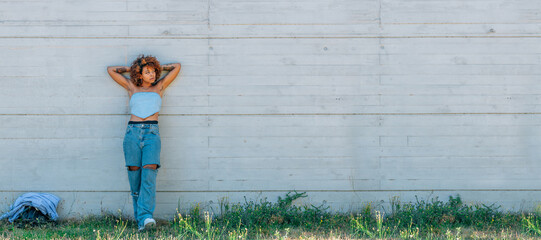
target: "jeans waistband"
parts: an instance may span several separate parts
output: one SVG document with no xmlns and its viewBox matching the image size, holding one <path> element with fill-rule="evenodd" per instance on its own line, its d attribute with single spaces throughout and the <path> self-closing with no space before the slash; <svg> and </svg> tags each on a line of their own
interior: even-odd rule
<svg viewBox="0 0 541 240">
<path fill-rule="evenodd" d="M 158 124 L 158 121 L 152 120 L 154 121 L 129 121 L 128 123 L 129 125 L 134 124 Z"/>
</svg>

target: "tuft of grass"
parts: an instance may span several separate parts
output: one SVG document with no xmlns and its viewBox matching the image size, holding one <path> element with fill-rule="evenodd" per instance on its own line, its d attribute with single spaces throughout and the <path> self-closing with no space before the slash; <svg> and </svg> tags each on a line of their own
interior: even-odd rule
<svg viewBox="0 0 541 240">
<path fill-rule="evenodd" d="M 437 197 L 426 201 L 416 198 L 417 201 L 413 203 L 401 203 L 397 200 L 393 201 L 391 214 L 388 217 L 388 221 L 396 225 L 402 229 L 408 227 L 408 223 L 412 227 L 417 227 L 427 229 L 455 228 L 465 226 L 480 229 L 500 228 L 504 226 L 510 226 L 517 227 L 517 223 L 519 223 L 520 215 L 510 213 L 505 215 L 500 209 L 501 207 L 494 204 L 489 205 L 477 203 L 470 205 L 463 203 L 460 196 L 456 195 L 455 197 L 451 196 L 447 202 L 440 201 Z"/>
<path fill-rule="evenodd" d="M 522 217 L 522 224 L 524 231 L 532 235 L 537 236 L 541 236 L 541 220 L 539 216 L 535 214 L 531 213 Z"/>
<path fill-rule="evenodd" d="M 312 229 L 316 229 L 322 227 L 329 222 L 332 215 L 326 211 L 329 207 L 311 205 L 307 206 L 297 206 L 293 204 L 295 200 L 307 197 L 306 193 L 300 193 L 295 192 L 291 193 L 287 193 L 284 198 L 278 197 L 277 203 L 269 202 L 266 198 L 259 201 L 249 201 L 245 199 L 245 203 L 231 204 L 222 201 L 220 208 L 220 213 L 217 217 L 217 221 L 227 226 L 231 223 L 240 224 L 241 226 L 259 226 L 271 229 L 274 228 L 297 227 L 302 227 Z"/>
<path fill-rule="evenodd" d="M 192 217 L 189 215 L 184 217 L 179 212 L 177 219 L 174 221 L 178 231 L 179 238 L 184 238 L 211 239 L 217 239 L 222 233 L 216 225 L 217 224 L 213 224 L 213 218 L 209 212 L 205 212 L 202 224 L 198 216 Z"/>
</svg>

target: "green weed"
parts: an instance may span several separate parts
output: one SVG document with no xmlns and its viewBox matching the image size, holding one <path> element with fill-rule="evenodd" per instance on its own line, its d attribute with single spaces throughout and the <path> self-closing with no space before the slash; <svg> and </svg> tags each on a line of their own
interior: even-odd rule
<svg viewBox="0 0 541 240">
<path fill-rule="evenodd" d="M 541 226 L 539 217 L 533 214 L 530 214 L 526 216 L 523 216 L 522 221 L 523 228 L 526 232 L 530 234 L 535 235 L 541 236 Z"/>
<path fill-rule="evenodd" d="M 411 219 L 410 223 L 407 228 L 403 229 L 404 230 L 399 230 L 399 237 L 402 239 L 415 239 L 419 238 L 419 234 L 420 230 L 419 227 L 417 227 L 413 228 L 413 222 Z M 399 223 L 398 225 L 400 225 Z"/>
</svg>

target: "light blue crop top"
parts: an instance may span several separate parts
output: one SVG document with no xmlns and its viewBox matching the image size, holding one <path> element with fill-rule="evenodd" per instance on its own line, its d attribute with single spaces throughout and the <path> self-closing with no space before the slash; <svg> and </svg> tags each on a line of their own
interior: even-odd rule
<svg viewBox="0 0 541 240">
<path fill-rule="evenodd" d="M 144 119 L 160 111 L 162 100 L 159 94 L 154 92 L 138 92 L 133 94 L 130 100 L 130 104 L 131 114 Z"/>
</svg>

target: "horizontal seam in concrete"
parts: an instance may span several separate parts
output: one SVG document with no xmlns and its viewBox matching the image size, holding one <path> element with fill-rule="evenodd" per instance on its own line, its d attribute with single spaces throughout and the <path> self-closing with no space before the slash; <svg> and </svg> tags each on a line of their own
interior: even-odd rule
<svg viewBox="0 0 541 240">
<path fill-rule="evenodd" d="M 245 114 L 241 113 L 235 114 L 160 114 L 160 116 L 292 116 L 299 115 L 303 116 L 324 115 L 335 116 L 354 115 L 421 115 L 541 115 L 541 112 L 516 112 L 514 113 L 283 113 L 261 114 Z M 128 116 L 131 114 L 0 114 L 0 116 Z"/>
<path fill-rule="evenodd" d="M 409 189 L 407 190 L 169 190 L 158 190 L 157 193 L 213 193 L 236 192 L 295 192 L 331 192 L 339 193 L 356 192 L 537 192 L 541 191 L 541 189 Z M 89 192 L 87 193 L 97 192 L 101 193 L 106 192 L 116 192 L 120 193 L 123 192 L 128 193 L 130 192 L 127 190 L 63 190 L 40 190 L 37 192 Z M 34 192 L 36 191 L 22 190 L 0 190 L 0 192 Z"/>
<path fill-rule="evenodd" d="M 468 35 L 450 36 L 439 36 L 434 36 L 262 36 L 240 37 L 94 37 L 90 36 L 84 37 L 48 36 L 0 36 L 0 39 L 70 39 L 206 39 L 274 39 L 382 39 L 389 38 L 387 39 L 417 38 L 541 38 L 541 35 L 521 35 L 499 36 Z"/>
<path fill-rule="evenodd" d="M 209 24 L 212 26 L 346 26 L 362 24 L 377 24 L 377 22 L 371 21 L 356 21 L 358 22 L 342 23 L 259 23 L 255 24 L 249 23 L 220 24 Z M 487 22 L 435 22 L 430 23 L 414 22 L 402 22 L 404 23 L 396 22 L 386 22 L 381 25 L 477 25 L 488 24 L 497 25 L 495 24 L 502 25 L 509 25 L 530 24 L 534 24 L 538 22 L 526 23 L 509 23 Z M 56 25 L 59 26 L 64 26 L 62 25 Z M 68 26 L 73 26 L 71 25 L 65 25 Z"/>
<path fill-rule="evenodd" d="M 94 27 L 114 27 L 137 26 L 141 24 L 125 22 L 112 25 L 110 20 L 94 20 L 90 21 L 84 20 L 73 20 L 69 21 L 55 20 L 42 20 L 36 21 L 14 20 L 4 20 L 0 21 L 6 26 L 13 27 Z M 203 26 L 349 26 L 361 24 L 372 25 L 379 24 L 379 20 L 371 20 L 343 22 L 329 23 L 322 22 L 306 23 L 208 23 L 207 21 L 198 23 L 188 23 L 185 21 L 172 21 L 170 20 L 166 23 L 159 21 L 145 21 L 146 25 L 152 24 L 167 25 L 178 25 Z M 535 20 L 531 20 L 526 22 L 382 22 L 381 25 L 515 25 L 536 24 L 541 21 Z M 103 11 L 90 11 L 100 13 Z"/>
</svg>

